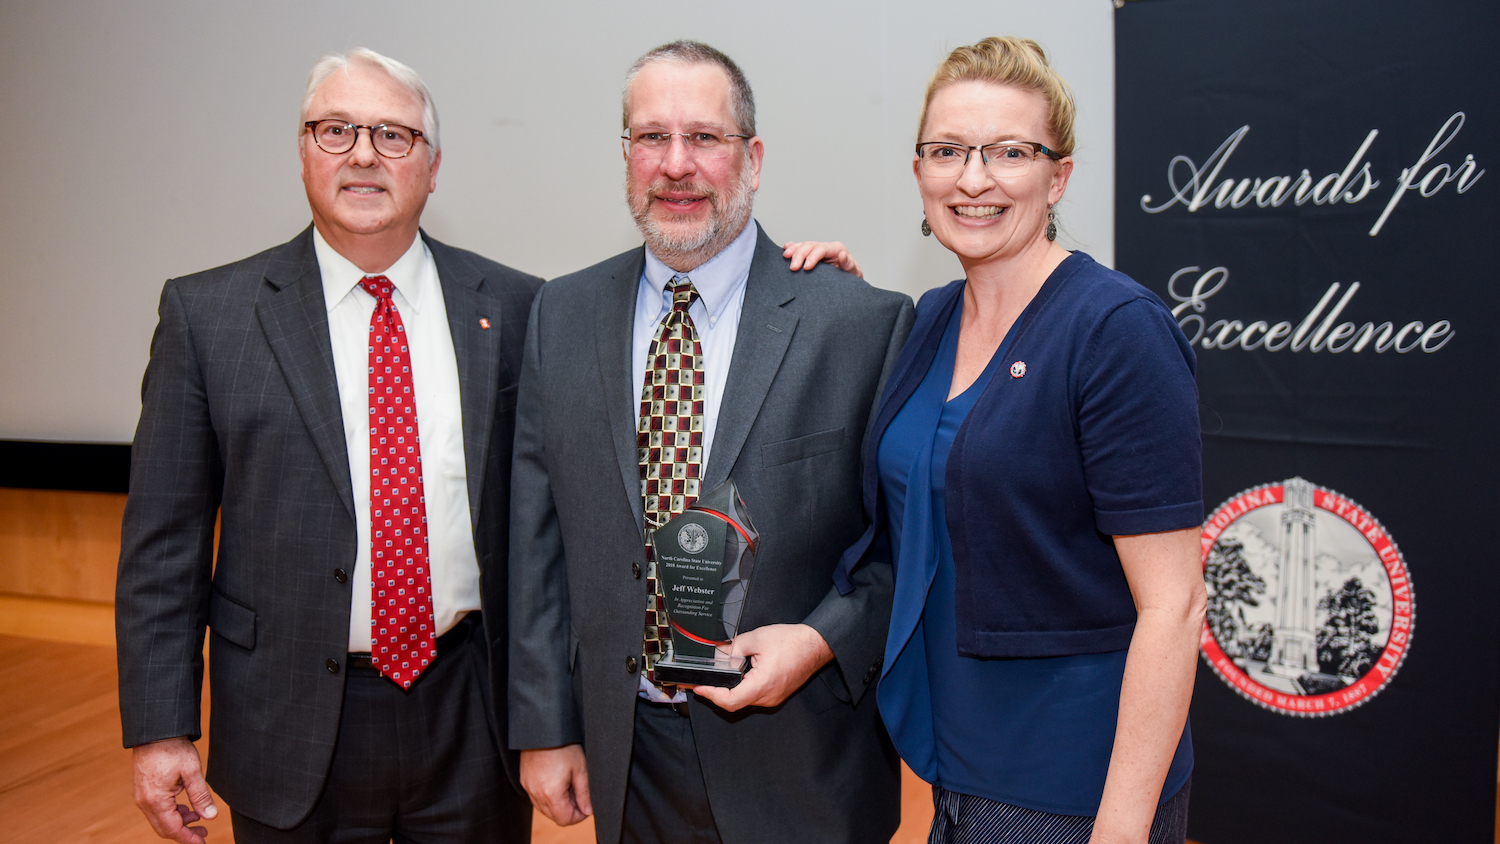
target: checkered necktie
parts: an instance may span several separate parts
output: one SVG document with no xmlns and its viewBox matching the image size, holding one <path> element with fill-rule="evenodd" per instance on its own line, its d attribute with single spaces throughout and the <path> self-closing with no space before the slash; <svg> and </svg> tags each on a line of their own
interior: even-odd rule
<svg viewBox="0 0 1500 844">
<path fill-rule="evenodd" d="M 672 294 L 672 309 L 663 319 L 649 349 L 638 426 L 638 451 L 644 508 L 648 595 L 642 660 L 647 678 L 655 683 L 655 665 L 670 634 L 662 594 L 657 578 L 653 539 L 654 530 L 689 507 L 699 496 L 702 460 L 704 380 L 701 345 L 688 308 L 698 295 L 687 275 L 675 276 L 668 286 Z"/>
<path fill-rule="evenodd" d="M 428 555 L 428 542 L 418 425 L 408 345 L 401 318 L 392 300 L 393 285 L 384 275 L 363 278 L 359 284 L 377 300 L 370 324 L 369 377 L 372 618 L 372 664 L 393 681 L 407 690 L 435 657 L 435 637 Z"/>
</svg>

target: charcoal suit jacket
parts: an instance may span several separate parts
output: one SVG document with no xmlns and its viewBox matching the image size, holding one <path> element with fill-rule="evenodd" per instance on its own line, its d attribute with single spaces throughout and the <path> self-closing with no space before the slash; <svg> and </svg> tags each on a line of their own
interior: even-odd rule
<svg viewBox="0 0 1500 844">
<path fill-rule="evenodd" d="M 779 707 L 727 713 L 690 696 L 689 715 L 713 815 L 724 844 L 887 841 L 899 822 L 899 769 L 869 693 L 881 662 L 893 588 L 889 566 L 861 567 L 857 587 L 845 597 L 832 588 L 831 575 L 841 553 L 866 527 L 860 499 L 860 450 L 882 380 L 910 329 L 914 311 L 907 296 L 877 289 L 827 265 L 792 274 L 776 243 L 759 231 L 703 490 L 734 478 L 761 538 L 741 629 L 776 623 L 808 623 L 822 634 L 836 657 Z M 531 314 L 521 380 L 512 496 L 510 738 L 515 749 L 584 744 L 598 841 L 616 842 L 620 834 L 631 755 L 646 593 L 642 502 L 636 441 L 640 385 L 632 383 L 632 322 L 645 249 L 638 248 L 544 286 Z"/>
<path fill-rule="evenodd" d="M 207 779 L 234 809 L 271 826 L 290 827 L 311 812 L 329 770 L 343 702 L 356 543 L 356 513 L 321 276 L 310 227 L 291 241 L 233 264 L 166 282 L 142 391 L 143 408 L 133 447 L 130 489 L 123 527 L 116 610 L 122 722 L 126 746 L 177 736 L 199 737 L 205 625 L 210 631 L 212 744 Z M 464 456 L 476 555 L 480 569 L 484 632 L 501 690 L 506 673 L 508 506 L 514 407 L 526 316 L 540 280 L 422 235 L 436 262 L 459 372 Z M 504 697 L 490 694 L 493 735 L 504 736 Z"/>
</svg>

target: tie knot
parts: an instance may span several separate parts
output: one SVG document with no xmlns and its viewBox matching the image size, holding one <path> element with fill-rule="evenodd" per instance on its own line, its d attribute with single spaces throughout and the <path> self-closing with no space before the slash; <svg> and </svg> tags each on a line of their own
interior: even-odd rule
<svg viewBox="0 0 1500 844">
<path fill-rule="evenodd" d="M 667 288 L 672 292 L 673 310 L 682 311 L 687 311 L 694 299 L 699 296 L 689 277 L 685 275 L 674 276 Z"/>
<path fill-rule="evenodd" d="M 383 276 L 367 276 L 361 279 L 360 286 L 377 299 L 391 299 L 394 287 L 387 277 Z"/>
</svg>

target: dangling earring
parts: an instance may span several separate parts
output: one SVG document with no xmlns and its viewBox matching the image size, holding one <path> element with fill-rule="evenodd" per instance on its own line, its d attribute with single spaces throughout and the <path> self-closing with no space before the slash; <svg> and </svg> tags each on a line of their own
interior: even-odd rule
<svg viewBox="0 0 1500 844">
<path fill-rule="evenodd" d="M 923 236 L 931 236 L 932 232 L 931 228 L 927 220 L 924 215 L 920 228 L 921 232 Z"/>
<path fill-rule="evenodd" d="M 1056 240 L 1057 234 L 1057 228 L 1055 222 L 1056 215 L 1049 204 L 1048 218 L 1048 222 L 1045 233 L 1046 237 L 1049 242 Z"/>
</svg>

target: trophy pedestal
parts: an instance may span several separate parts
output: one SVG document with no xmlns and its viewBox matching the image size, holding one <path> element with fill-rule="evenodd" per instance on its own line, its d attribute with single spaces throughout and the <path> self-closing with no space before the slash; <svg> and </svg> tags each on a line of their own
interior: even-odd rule
<svg viewBox="0 0 1500 844">
<path fill-rule="evenodd" d="M 733 688 L 742 681 L 744 672 L 749 670 L 750 662 L 748 658 L 707 659 L 694 657 L 670 657 L 657 662 L 655 668 L 657 680 L 661 682 L 682 685 L 706 685 Z"/>
</svg>

